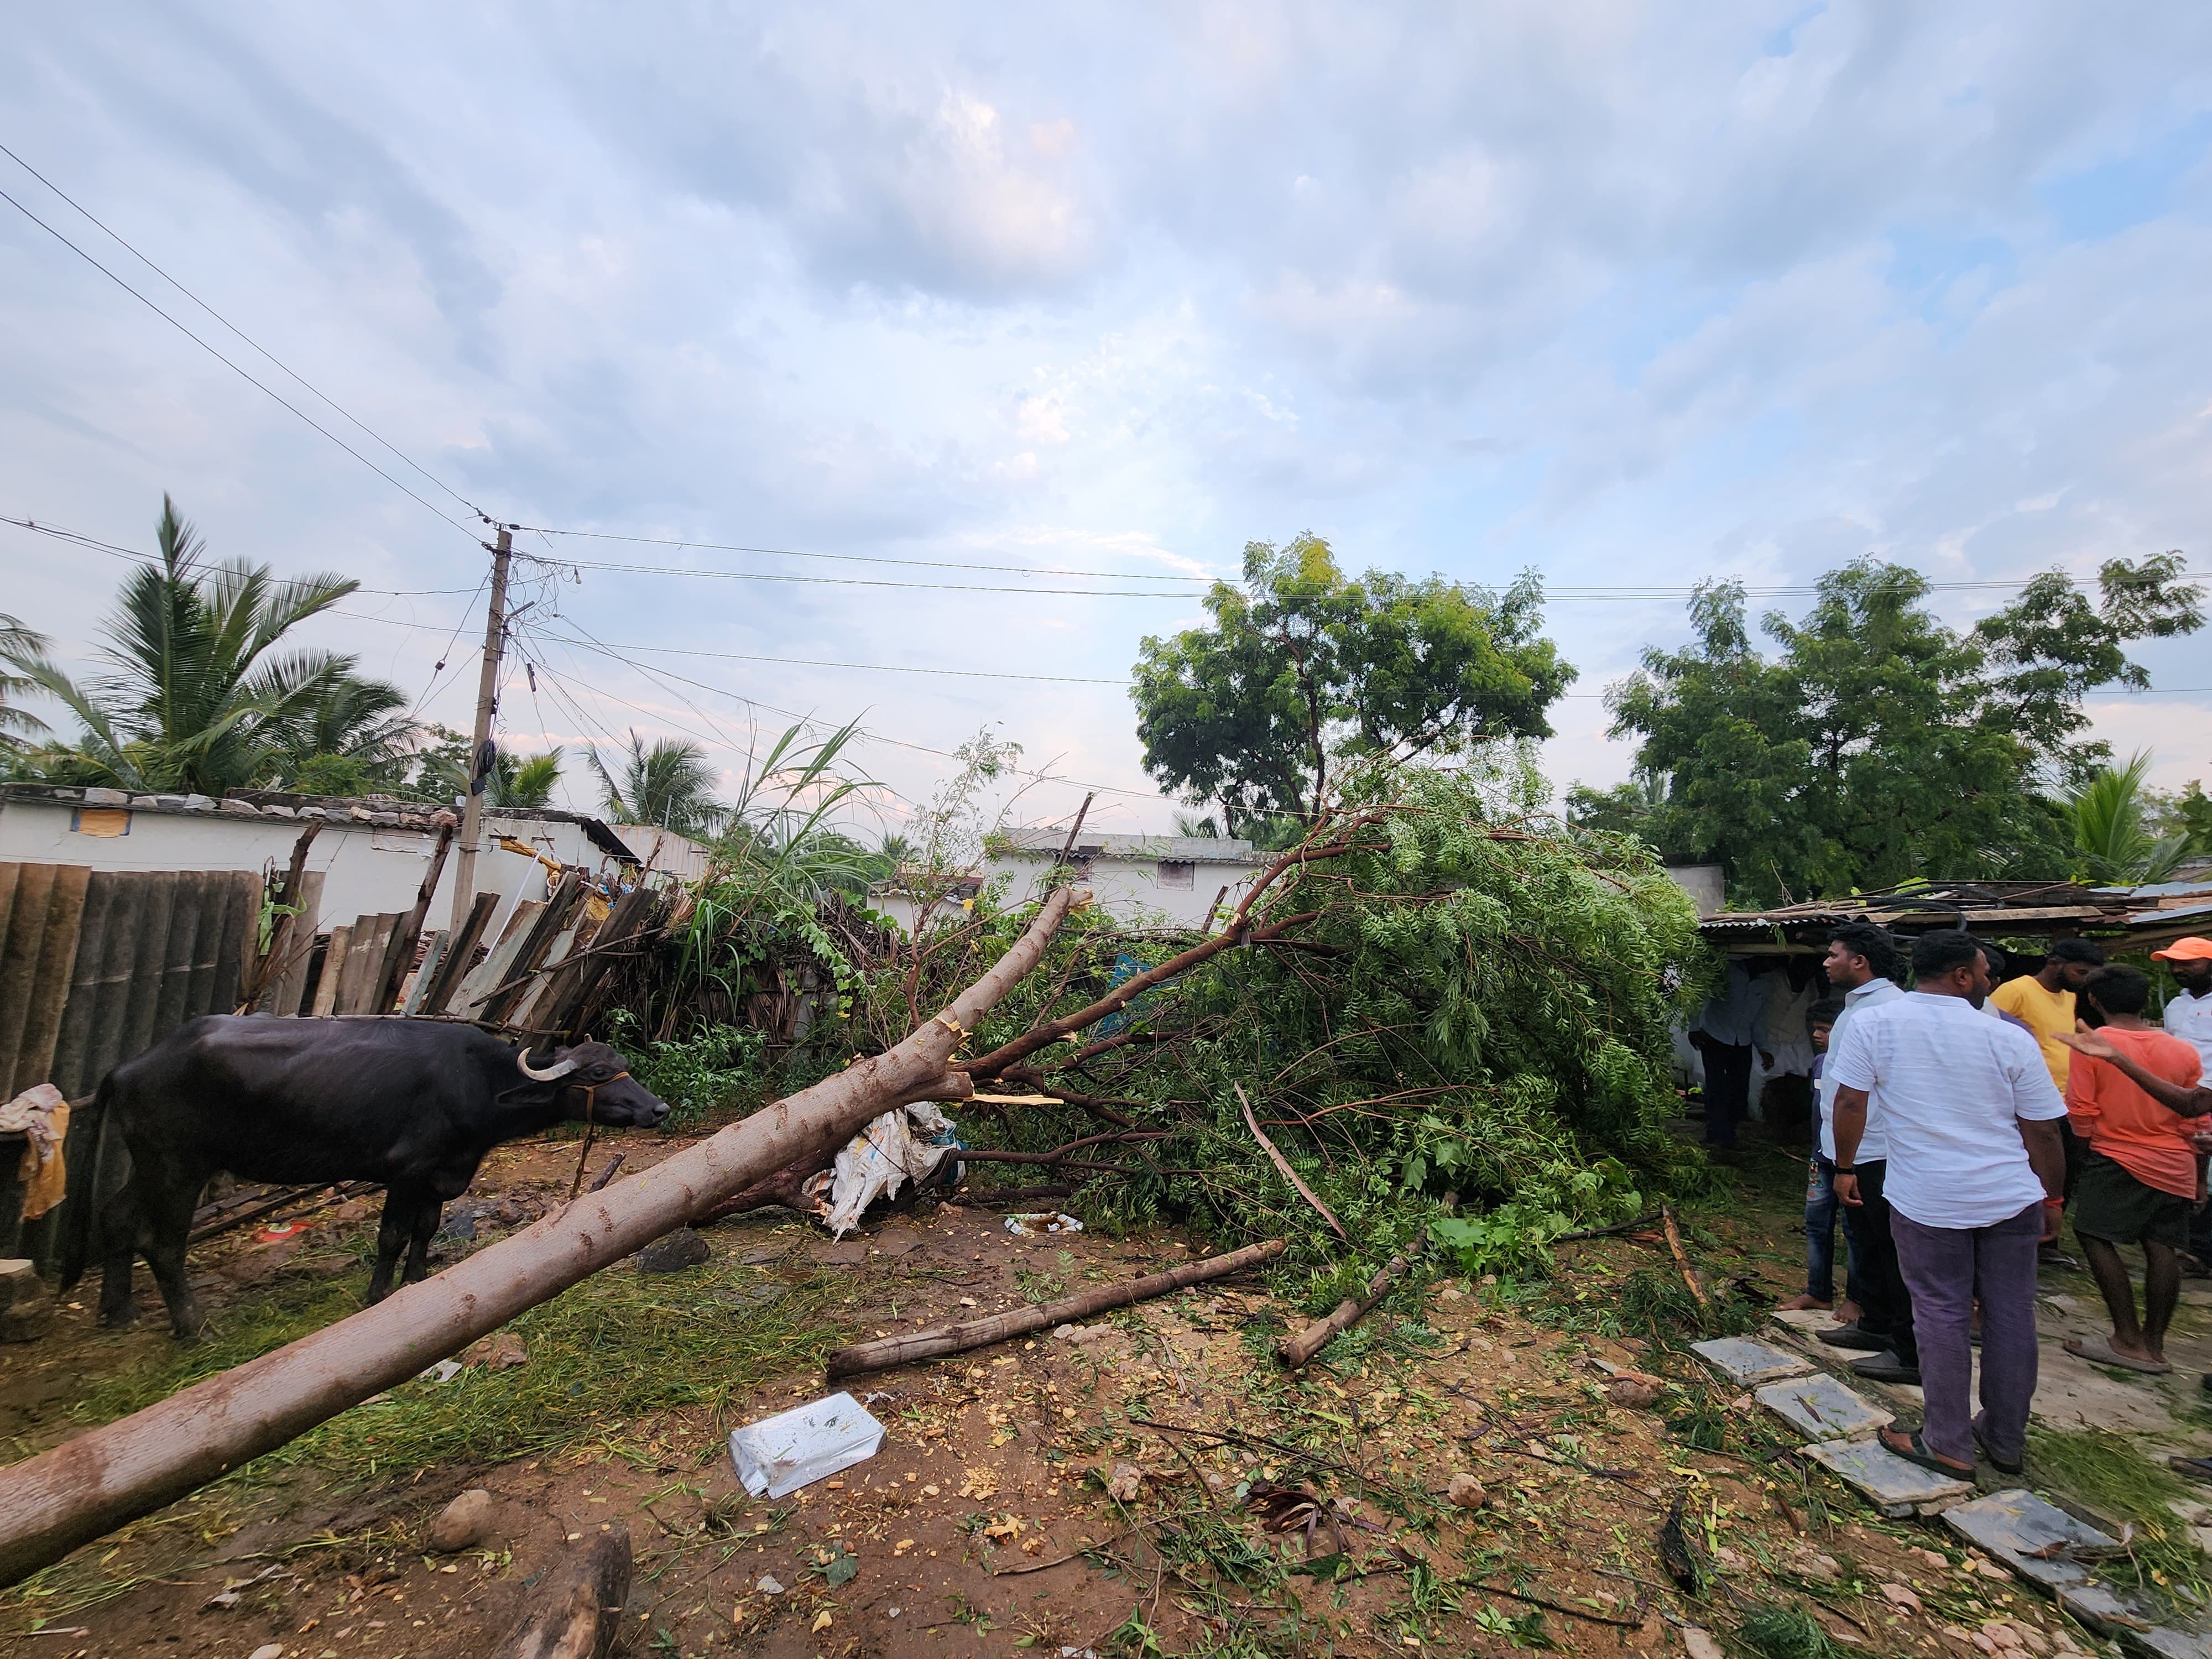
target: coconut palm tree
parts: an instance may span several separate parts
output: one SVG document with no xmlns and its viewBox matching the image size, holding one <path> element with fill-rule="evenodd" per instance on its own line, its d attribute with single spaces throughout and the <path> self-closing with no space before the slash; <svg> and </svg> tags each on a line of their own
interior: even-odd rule
<svg viewBox="0 0 2212 1659">
<path fill-rule="evenodd" d="M 284 635 L 356 590 L 357 581 L 330 573 L 278 580 L 266 566 L 236 561 L 210 566 L 203 542 L 166 495 L 157 532 L 160 563 L 139 569 L 125 580 L 118 609 L 104 626 L 106 673 L 80 683 L 49 663 L 16 663 L 27 678 L 74 714 L 83 728 L 73 757 L 110 781 L 126 787 L 182 789 L 216 795 L 276 779 L 309 736 L 345 745 L 360 736 L 359 722 L 386 722 L 401 699 L 395 690 L 355 676 L 356 658 L 319 650 L 276 651 Z"/>
<path fill-rule="evenodd" d="M 606 813 L 615 823 L 650 825 L 701 840 L 712 839 L 729 819 L 731 809 L 714 795 L 714 775 L 705 762 L 703 746 L 691 741 L 662 738 L 647 746 L 633 728 L 628 734 L 628 749 L 618 757 L 622 772 L 618 780 L 592 748 L 589 751 L 591 763 L 601 781 Z"/>
<path fill-rule="evenodd" d="M 0 754 L 18 753 L 28 746 L 26 740 L 45 737 L 49 730 L 45 722 L 19 706 L 16 700 L 24 694 L 40 690 L 38 681 L 25 674 L 10 672 L 11 668 L 45 665 L 51 646 L 46 637 L 22 625 L 15 617 L 0 612 Z"/>
<path fill-rule="evenodd" d="M 2144 786 L 2152 758 L 2148 751 L 2136 751 L 2122 768 L 2106 767 L 2094 774 L 2068 797 L 2066 803 L 2077 856 L 2077 876 L 2106 885 L 2133 885 L 2166 881 L 2191 850 L 2191 838 L 2186 833 L 2159 839 L 2148 828 L 2145 814 Z"/>
</svg>

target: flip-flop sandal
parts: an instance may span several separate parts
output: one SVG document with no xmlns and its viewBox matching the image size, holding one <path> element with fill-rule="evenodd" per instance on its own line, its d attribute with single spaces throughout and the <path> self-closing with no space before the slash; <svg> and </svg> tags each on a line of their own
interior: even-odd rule
<svg viewBox="0 0 2212 1659">
<path fill-rule="evenodd" d="M 2024 1472 L 2024 1462 L 2021 1461 L 2008 1462 L 1999 1458 L 1990 1448 L 1980 1428 L 1976 1426 L 1972 1431 L 1975 1444 L 1984 1457 L 1999 1472 L 2009 1476 L 2019 1476 Z M 2212 1481 L 2212 1464 L 2208 1464 L 2208 1473 L 2201 1478 Z"/>
<path fill-rule="evenodd" d="M 2168 1456 L 2169 1468 L 2198 1481 L 2212 1484 L 2212 1458 L 2176 1455 Z"/>
<path fill-rule="evenodd" d="M 1879 1442 L 1884 1449 L 1898 1457 L 1931 1471 L 1962 1480 L 1972 1480 L 1974 1472 L 1971 1467 L 1962 1468 L 1940 1457 L 1927 1449 L 1919 1430 L 1911 1431 L 1903 1447 L 1891 1439 L 1893 1431 L 1885 1428 L 1879 1432 Z"/>
<path fill-rule="evenodd" d="M 2078 1337 L 2067 1340 L 2063 1346 L 2065 1352 L 2092 1363 L 2150 1375 L 2170 1374 L 2173 1368 L 2170 1363 L 2151 1361 L 2122 1354 L 2112 1349 L 2108 1340 Z"/>
</svg>

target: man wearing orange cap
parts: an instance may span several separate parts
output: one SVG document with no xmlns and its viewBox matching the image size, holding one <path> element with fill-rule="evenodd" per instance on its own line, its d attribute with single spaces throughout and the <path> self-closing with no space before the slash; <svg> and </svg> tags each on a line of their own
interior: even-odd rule
<svg viewBox="0 0 2212 1659">
<path fill-rule="evenodd" d="M 2212 1074 L 2212 939 L 2191 935 L 2179 939 L 2167 948 L 2150 953 L 2154 960 L 2166 963 L 2179 987 L 2179 994 L 2167 1001 L 2161 1023 L 2166 1033 L 2191 1044 L 2197 1050 L 2207 1074 Z"/>
</svg>

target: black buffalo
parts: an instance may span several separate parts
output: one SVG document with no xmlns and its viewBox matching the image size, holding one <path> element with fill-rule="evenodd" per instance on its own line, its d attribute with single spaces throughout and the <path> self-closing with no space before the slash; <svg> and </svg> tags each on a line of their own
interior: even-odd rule
<svg viewBox="0 0 2212 1659">
<path fill-rule="evenodd" d="M 131 1285 L 135 1254 L 145 1254 L 179 1337 L 197 1336 L 204 1319 L 186 1283 L 184 1263 L 191 1218 L 209 1178 L 219 1170 L 256 1182 L 291 1184 L 373 1181 L 387 1187 L 369 1300 L 386 1295 L 401 1249 L 407 1249 L 406 1283 L 422 1278 L 443 1203 L 464 1193 L 489 1148 L 569 1120 L 642 1127 L 659 1124 L 670 1109 L 629 1075 L 624 1059 L 608 1045 L 589 1041 L 532 1062 L 530 1054 L 469 1025 L 422 1020 L 206 1016 L 188 1021 L 149 1049 L 118 1066 L 100 1083 L 94 1114 L 116 1121 L 131 1156 L 131 1176 L 100 1214 L 104 1275 L 100 1312 L 103 1323 L 125 1323 L 134 1316 Z M 79 1224 L 65 1267 L 65 1284 L 74 1284 L 87 1267 L 90 1228 Z"/>
</svg>

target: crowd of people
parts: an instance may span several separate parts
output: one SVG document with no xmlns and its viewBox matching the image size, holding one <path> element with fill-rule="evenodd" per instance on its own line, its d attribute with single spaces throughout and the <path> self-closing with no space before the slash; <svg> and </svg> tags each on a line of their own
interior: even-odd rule
<svg viewBox="0 0 2212 1659">
<path fill-rule="evenodd" d="M 1790 1030 L 1771 1013 L 1793 1006 L 1805 1032 L 1812 1144 L 1806 1200 L 1807 1284 L 1785 1307 L 1831 1310 L 1821 1340 L 1856 1355 L 1850 1368 L 1873 1380 L 1920 1385 L 1925 1402 L 1919 1426 L 1881 1431 L 1887 1449 L 1920 1466 L 1966 1477 L 1980 1456 L 2007 1474 L 2020 1471 L 2039 1358 L 2034 1307 L 2039 1265 L 2074 1265 L 2060 1245 L 2068 1219 L 2112 1320 L 2109 1337 L 2069 1339 L 2066 1349 L 2094 1363 L 2154 1374 L 2172 1370 L 2163 1348 L 2185 1272 L 2212 1275 L 2212 1211 L 2205 1186 L 2212 1113 L 2212 939 L 2188 937 L 2152 954 L 2176 986 L 2154 1020 L 2152 977 L 2079 939 L 2059 939 L 2031 970 L 2014 973 L 2002 950 L 1959 930 L 1929 932 L 1905 944 L 1869 922 L 1835 927 L 1820 961 L 1825 995 L 1802 954 L 1783 963 L 1731 961 L 1727 982 L 1702 1012 L 1689 1038 L 1705 1064 L 1706 1141 L 1717 1150 L 1735 1146 L 1756 1060 L 1771 1075 Z M 2140 1308 L 2122 1249 L 2140 1248 L 2146 1267 Z M 1835 1231 L 1845 1237 L 1842 1296 L 1837 1294 Z M 1974 1410 L 1972 1350 L 1981 1347 L 1979 1406 Z"/>
</svg>

